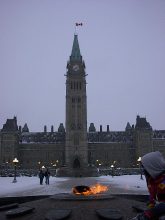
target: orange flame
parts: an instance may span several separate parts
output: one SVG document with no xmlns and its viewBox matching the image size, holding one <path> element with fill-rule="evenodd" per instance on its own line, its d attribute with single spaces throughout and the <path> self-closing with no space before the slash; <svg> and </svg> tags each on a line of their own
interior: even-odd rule
<svg viewBox="0 0 165 220">
<path fill-rule="evenodd" d="M 78 195 L 82 195 L 86 196 L 94 194 L 98 194 L 104 192 L 108 190 L 108 187 L 100 184 L 98 184 L 90 186 L 90 190 L 82 191 L 84 192 L 79 192 L 74 188 L 72 189 L 74 190 L 72 190 L 74 194 Z"/>
<path fill-rule="evenodd" d="M 108 189 L 108 187 L 100 184 L 95 184 L 97 185 L 94 185 L 90 187 L 92 194 L 95 194 L 107 191 Z"/>
</svg>

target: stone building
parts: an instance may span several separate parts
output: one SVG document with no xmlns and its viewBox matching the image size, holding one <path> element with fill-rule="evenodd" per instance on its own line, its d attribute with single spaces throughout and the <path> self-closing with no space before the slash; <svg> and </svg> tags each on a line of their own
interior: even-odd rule
<svg viewBox="0 0 165 220">
<path fill-rule="evenodd" d="M 82 58 L 80 51 L 78 40 L 78 36 L 74 34 L 74 38 L 71 55 L 67 64 L 66 83 L 66 117 L 65 126 L 61 123 L 57 131 L 55 131 L 52 125 L 49 133 L 45 125 L 43 132 L 30 132 L 27 123 L 22 127 L 17 125 L 17 118 L 8 119 L 0 131 L 0 163 L 1 167 L 8 166 L 12 166 L 12 162 L 15 157 L 18 157 L 20 168 L 28 168 L 37 169 L 43 165 L 52 168 L 59 168 L 59 176 L 92 176 L 97 175 L 96 168 L 94 167 L 102 167 L 107 168 L 114 164 L 118 167 L 136 167 L 138 157 L 142 156 L 148 152 L 160 150 L 165 157 L 165 130 L 153 130 L 146 118 L 137 116 L 135 125 L 131 125 L 127 123 L 126 128 L 122 131 L 111 131 L 108 124 L 105 132 L 100 124 L 100 130 L 96 130 L 94 123 L 89 124 L 91 125 L 87 129 L 87 121 L 86 80 L 85 63 Z"/>
</svg>

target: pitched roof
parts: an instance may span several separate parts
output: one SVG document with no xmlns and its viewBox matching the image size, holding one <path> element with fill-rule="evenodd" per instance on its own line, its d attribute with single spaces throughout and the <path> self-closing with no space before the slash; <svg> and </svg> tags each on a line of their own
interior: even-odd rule
<svg viewBox="0 0 165 220">
<path fill-rule="evenodd" d="M 74 39 L 73 43 L 72 50 L 70 58 L 71 61 L 82 61 L 82 57 L 80 51 L 78 39 L 78 35 L 74 35 Z"/>
</svg>

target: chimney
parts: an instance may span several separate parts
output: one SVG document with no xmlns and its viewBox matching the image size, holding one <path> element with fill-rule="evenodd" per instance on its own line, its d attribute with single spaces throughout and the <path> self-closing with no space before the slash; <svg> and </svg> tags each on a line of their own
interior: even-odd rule
<svg viewBox="0 0 165 220">
<path fill-rule="evenodd" d="M 19 132 L 22 132 L 22 128 L 23 127 L 19 126 Z"/>
<path fill-rule="evenodd" d="M 47 131 L 47 126 L 45 124 L 44 129 L 45 134 Z"/>
<path fill-rule="evenodd" d="M 109 132 L 109 125 L 107 125 L 107 132 Z"/>
<path fill-rule="evenodd" d="M 100 125 L 100 132 L 102 132 L 102 125 Z"/>
</svg>

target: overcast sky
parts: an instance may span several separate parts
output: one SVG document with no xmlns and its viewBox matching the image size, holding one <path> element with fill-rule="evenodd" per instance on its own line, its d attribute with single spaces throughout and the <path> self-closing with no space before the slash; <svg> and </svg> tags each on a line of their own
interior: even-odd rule
<svg viewBox="0 0 165 220">
<path fill-rule="evenodd" d="M 52 124 L 56 130 L 61 122 L 65 124 L 65 97 L 66 65 L 71 53 L 75 29 L 74 22 L 82 22 L 84 26 L 77 28 L 78 36 L 81 53 L 86 64 L 87 82 L 87 116 L 88 124 L 93 122 L 99 131 L 99 125 L 103 124 L 103 130 L 106 130 L 106 125 L 110 124 L 110 130 L 124 130 L 127 122 L 131 124 L 135 124 L 137 115 L 147 118 L 153 129 L 165 129 L 165 0 L 0 0 L 0 127 L 1 129 L 7 118 L 12 118 L 17 115 L 18 125 L 22 126 L 26 123 L 28 124 L 30 131 L 42 131 L 45 124 L 49 132 Z"/>
</svg>

